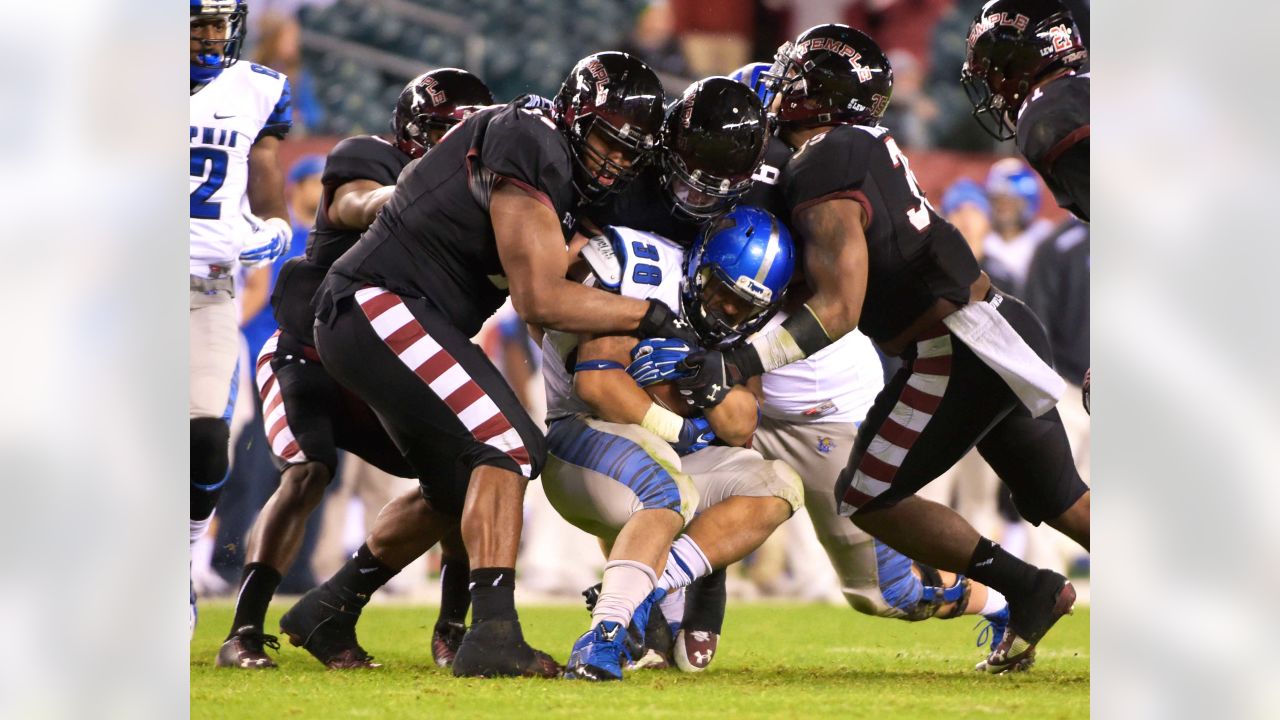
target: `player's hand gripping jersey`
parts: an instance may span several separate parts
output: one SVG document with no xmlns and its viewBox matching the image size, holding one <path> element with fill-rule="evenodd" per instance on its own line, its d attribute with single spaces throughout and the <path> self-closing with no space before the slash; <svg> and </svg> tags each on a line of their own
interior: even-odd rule
<svg viewBox="0 0 1280 720">
<path fill-rule="evenodd" d="M 858 329 L 877 342 L 885 342 L 902 332 L 940 297 L 964 306 L 968 301 L 970 285 L 978 278 L 980 269 L 960 231 L 942 220 L 924 196 L 904 156 L 885 127 L 841 125 L 811 139 L 794 154 L 783 172 L 782 187 L 793 215 L 811 205 L 830 199 L 850 199 L 862 206 L 869 263 L 866 294 Z"/>
<path fill-rule="evenodd" d="M 1058 204 L 1086 222 L 1089 218 L 1090 74 L 1086 72 L 1068 74 L 1050 81 L 1033 92 L 1019 111 L 1016 140 L 1019 150 L 1040 175 L 1053 193 Z"/>
<path fill-rule="evenodd" d="M 684 251 L 679 245 L 661 236 L 628 228 L 611 226 L 604 229 L 604 234 L 591 239 L 581 253 L 593 271 L 583 283 L 638 299 L 657 299 L 672 308 L 680 308 L 680 279 L 683 273 Z M 544 356 L 543 371 L 546 388 L 548 422 L 579 413 L 592 413 L 591 408 L 574 393 L 572 371 L 577 362 L 578 335 L 547 329 L 542 344 Z"/>
<path fill-rule="evenodd" d="M 570 226 L 574 198 L 570 149 L 563 133 L 541 112 L 525 110 L 514 104 L 481 110 L 453 128 L 429 154 L 407 165 L 397 183 L 395 193 L 354 247 L 334 263 L 318 298 L 317 316 L 324 321 L 332 305 L 370 283 L 405 296 L 427 298 L 465 335 L 473 335 L 509 295 L 489 215 L 490 196 L 500 182 L 514 183 L 544 203 Z"/>
<path fill-rule="evenodd" d="M 291 126 L 290 93 L 288 80 L 284 75 L 266 67 L 247 62 L 238 62 L 227 68 L 190 97 L 190 273 L 204 277 L 224 273 L 234 265 L 245 241 L 252 232 L 246 195 L 250 150 L 254 142 L 265 136 L 285 137 Z"/>
<path fill-rule="evenodd" d="M 314 313 L 311 302 L 329 267 L 358 241 L 363 231 L 341 227 L 332 222 L 328 212 L 337 189 L 347 183 L 359 180 L 371 180 L 383 186 L 394 185 L 400 173 L 412 159 L 394 145 L 376 136 L 364 135 L 344 139 L 333 148 L 327 157 L 322 177 L 323 191 L 313 230 L 308 236 L 305 256 L 291 260 L 283 266 L 274 288 L 271 301 L 277 321 L 284 330 L 309 345 L 314 345 L 313 333 Z"/>
</svg>

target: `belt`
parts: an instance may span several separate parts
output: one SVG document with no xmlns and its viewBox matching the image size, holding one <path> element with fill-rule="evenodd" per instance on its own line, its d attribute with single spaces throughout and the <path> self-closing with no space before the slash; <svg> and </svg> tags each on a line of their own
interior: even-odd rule
<svg viewBox="0 0 1280 720">
<path fill-rule="evenodd" d="M 234 279 L 230 276 L 224 276 L 213 278 L 190 275 L 190 291 L 197 292 L 208 295 L 213 295 L 219 292 L 225 292 L 234 298 Z"/>
</svg>

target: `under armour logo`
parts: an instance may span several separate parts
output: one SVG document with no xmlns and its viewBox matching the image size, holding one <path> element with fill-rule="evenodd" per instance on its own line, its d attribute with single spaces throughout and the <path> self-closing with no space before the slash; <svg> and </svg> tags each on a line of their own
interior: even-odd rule
<svg viewBox="0 0 1280 720">
<path fill-rule="evenodd" d="M 723 387 L 718 384 L 712 384 L 709 389 L 712 396 L 718 394 Z"/>
</svg>

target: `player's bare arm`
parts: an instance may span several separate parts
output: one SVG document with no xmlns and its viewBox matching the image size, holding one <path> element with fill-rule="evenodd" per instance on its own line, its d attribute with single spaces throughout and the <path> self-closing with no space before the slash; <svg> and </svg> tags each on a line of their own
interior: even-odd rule
<svg viewBox="0 0 1280 720">
<path fill-rule="evenodd" d="M 759 415 L 758 410 L 759 405 L 755 395 L 747 388 L 740 386 L 732 389 L 724 401 L 714 407 L 704 410 L 704 415 L 719 439 L 729 445 L 743 447 L 749 443 L 755 431 Z"/>
<path fill-rule="evenodd" d="M 608 293 L 576 283 L 566 278 L 568 259 L 559 223 L 553 211 L 525 191 L 510 183 L 505 183 L 493 192 L 490 211 L 498 252 L 510 285 L 509 289 L 514 307 L 524 321 L 568 332 L 600 334 L 630 332 L 639 326 L 649 309 L 649 303 Z"/>
<path fill-rule="evenodd" d="M 838 339 L 857 327 L 865 298 L 868 270 L 868 254 L 864 228 L 865 216 L 861 206 L 852 199 L 830 199 L 807 207 L 796 213 L 793 220 L 798 234 L 805 239 L 804 266 L 808 283 L 815 293 L 805 305 L 818 321 L 831 341 Z"/>
<path fill-rule="evenodd" d="M 624 369 L 630 361 L 630 350 L 637 343 L 633 337 L 612 335 L 608 336 L 583 336 L 578 347 L 578 362 L 604 361 L 618 364 L 619 368 L 575 372 L 574 377 L 574 388 L 580 398 L 590 406 L 598 418 L 611 422 L 641 425 L 653 402 L 650 397 Z"/>
<path fill-rule="evenodd" d="M 380 209 L 391 197 L 395 189 L 394 185 L 384 186 L 372 180 L 362 179 L 346 182 L 334 191 L 332 200 L 327 209 L 328 219 L 342 229 L 363 229 L 371 225 Z"/>
<path fill-rule="evenodd" d="M 288 215 L 284 194 L 284 177 L 279 165 L 278 154 L 280 140 L 273 136 L 263 136 L 254 143 L 249 154 L 249 166 L 247 192 L 251 209 L 254 214 L 262 218 L 281 218 L 287 221 Z"/>
</svg>

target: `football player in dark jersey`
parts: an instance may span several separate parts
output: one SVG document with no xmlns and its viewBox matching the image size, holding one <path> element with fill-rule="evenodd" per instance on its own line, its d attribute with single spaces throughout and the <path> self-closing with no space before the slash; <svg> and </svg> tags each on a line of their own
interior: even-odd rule
<svg viewBox="0 0 1280 720">
<path fill-rule="evenodd" d="M 757 181 L 766 178 L 775 184 L 790 150 L 778 142 L 771 144 L 763 105 L 746 87 L 726 77 L 709 77 L 691 84 L 666 111 L 659 160 L 640 173 L 636 181 L 622 191 L 579 210 L 580 221 L 589 233 L 607 225 L 623 226 L 658 234 L 686 246 L 691 245 L 708 221 L 731 210 L 740 201 L 773 210 L 781 205 L 780 194 L 770 203 L 767 188 L 758 188 Z"/>
<path fill-rule="evenodd" d="M 218 667 L 275 668 L 263 645 L 276 647 L 276 637 L 263 634 L 265 612 L 283 573 L 294 561 L 308 521 L 335 472 L 338 448 L 355 453 L 386 472 L 410 477 L 414 474 L 367 405 L 339 387 L 320 362 L 314 346 L 310 300 L 329 265 L 354 244 L 389 197 L 400 171 L 413 159 L 423 156 L 445 131 L 478 108 L 494 102 L 484 82 L 465 70 L 447 68 L 430 71 L 410 81 L 401 94 L 392 120 L 393 142 L 369 135 L 347 138 L 329 153 L 322 178 L 324 193 L 305 255 L 286 264 L 275 286 L 272 305 L 281 329 L 267 342 L 256 364 L 269 442 L 282 469 L 279 487 L 264 506 L 248 540 L 248 550 L 231 631 L 215 660 Z M 397 501 L 400 514 L 417 519 L 425 531 L 418 537 L 425 550 L 446 532 L 441 615 L 433 635 L 433 656 L 449 661 L 461 639 L 470 598 L 466 587 L 467 561 L 455 520 L 435 513 L 416 495 Z M 306 648 L 329 667 L 366 667 L 372 664 L 351 633 L 338 632 L 341 623 L 330 623 L 320 632 L 308 633 Z M 375 537 L 359 553 L 379 552 Z"/>
<path fill-rule="evenodd" d="M 694 339 L 692 331 L 665 305 L 617 296 L 566 280 L 565 226 L 572 226 L 575 205 L 621 190 L 652 157 L 660 128 L 664 95 L 657 77 L 642 61 L 622 53 L 606 52 L 585 57 L 572 70 L 555 101 L 555 118 L 516 102 L 479 111 L 447 133 L 431 153 L 405 168 L 389 201 L 356 245 L 334 263 L 316 295 L 316 346 L 331 374 L 373 408 L 422 483 L 422 495 L 434 511 L 461 518 L 462 535 L 471 561 L 472 624 L 455 657 L 452 671 L 460 677 L 554 673 L 525 642 L 512 599 L 525 484 L 539 475 L 545 458 L 545 439 L 494 366 L 470 338 L 509 295 L 523 321 L 573 332 L 618 332 Z M 357 591 L 341 603 L 362 605 L 368 594 Z"/>
<path fill-rule="evenodd" d="M 1016 137 L 1019 150 L 1045 181 L 1059 205 L 1087 223 L 1089 219 L 1090 75 L 1087 70 L 1088 52 L 1071 11 L 1058 0 L 997 0 L 985 4 L 971 25 L 967 41 L 966 59 L 962 69 L 962 81 L 974 105 L 974 116 L 982 127 L 1001 141 Z M 1090 404 L 1090 372 L 1085 373 L 1082 399 L 1087 412 Z"/>
<path fill-rule="evenodd" d="M 773 70 L 780 137 L 798 149 L 783 171 L 782 185 L 802 247 L 806 278 L 815 295 L 781 324 L 742 347 L 689 356 L 694 375 L 678 381 L 694 404 L 713 407 L 733 384 L 812 354 L 857 326 L 887 353 L 904 357 L 904 366 L 883 389 L 862 425 L 849 463 L 836 484 L 839 507 L 861 528 L 906 555 L 938 569 L 966 575 L 1000 591 L 1010 602 L 1010 628 L 981 666 L 992 673 L 1027 667 L 1036 643 L 1072 605 L 1076 593 L 1063 576 L 1028 565 L 981 536 L 949 507 L 919 499 L 915 492 L 946 470 L 974 444 L 1010 487 L 1022 514 L 1034 523 L 1047 521 L 1087 548 L 1089 539 L 1089 494 L 1074 467 L 1067 438 L 1054 408 L 1063 382 L 1044 360 L 1050 354 L 1043 327 L 1022 302 L 992 287 L 960 233 L 936 213 L 922 194 L 905 157 L 885 127 L 878 126 L 892 91 L 892 71 L 882 51 L 869 37 L 845 25 L 829 24 L 809 29 L 779 50 Z"/>
<path fill-rule="evenodd" d="M 1087 71 L 1088 53 L 1071 11 L 1058 0 L 995 0 L 984 5 L 970 26 L 961 78 L 974 107 L 974 117 L 987 132 L 999 140 L 1015 139 L 1020 152 L 1042 177 L 1060 206 L 1087 222 L 1089 218 L 1090 77 Z"/>
</svg>

